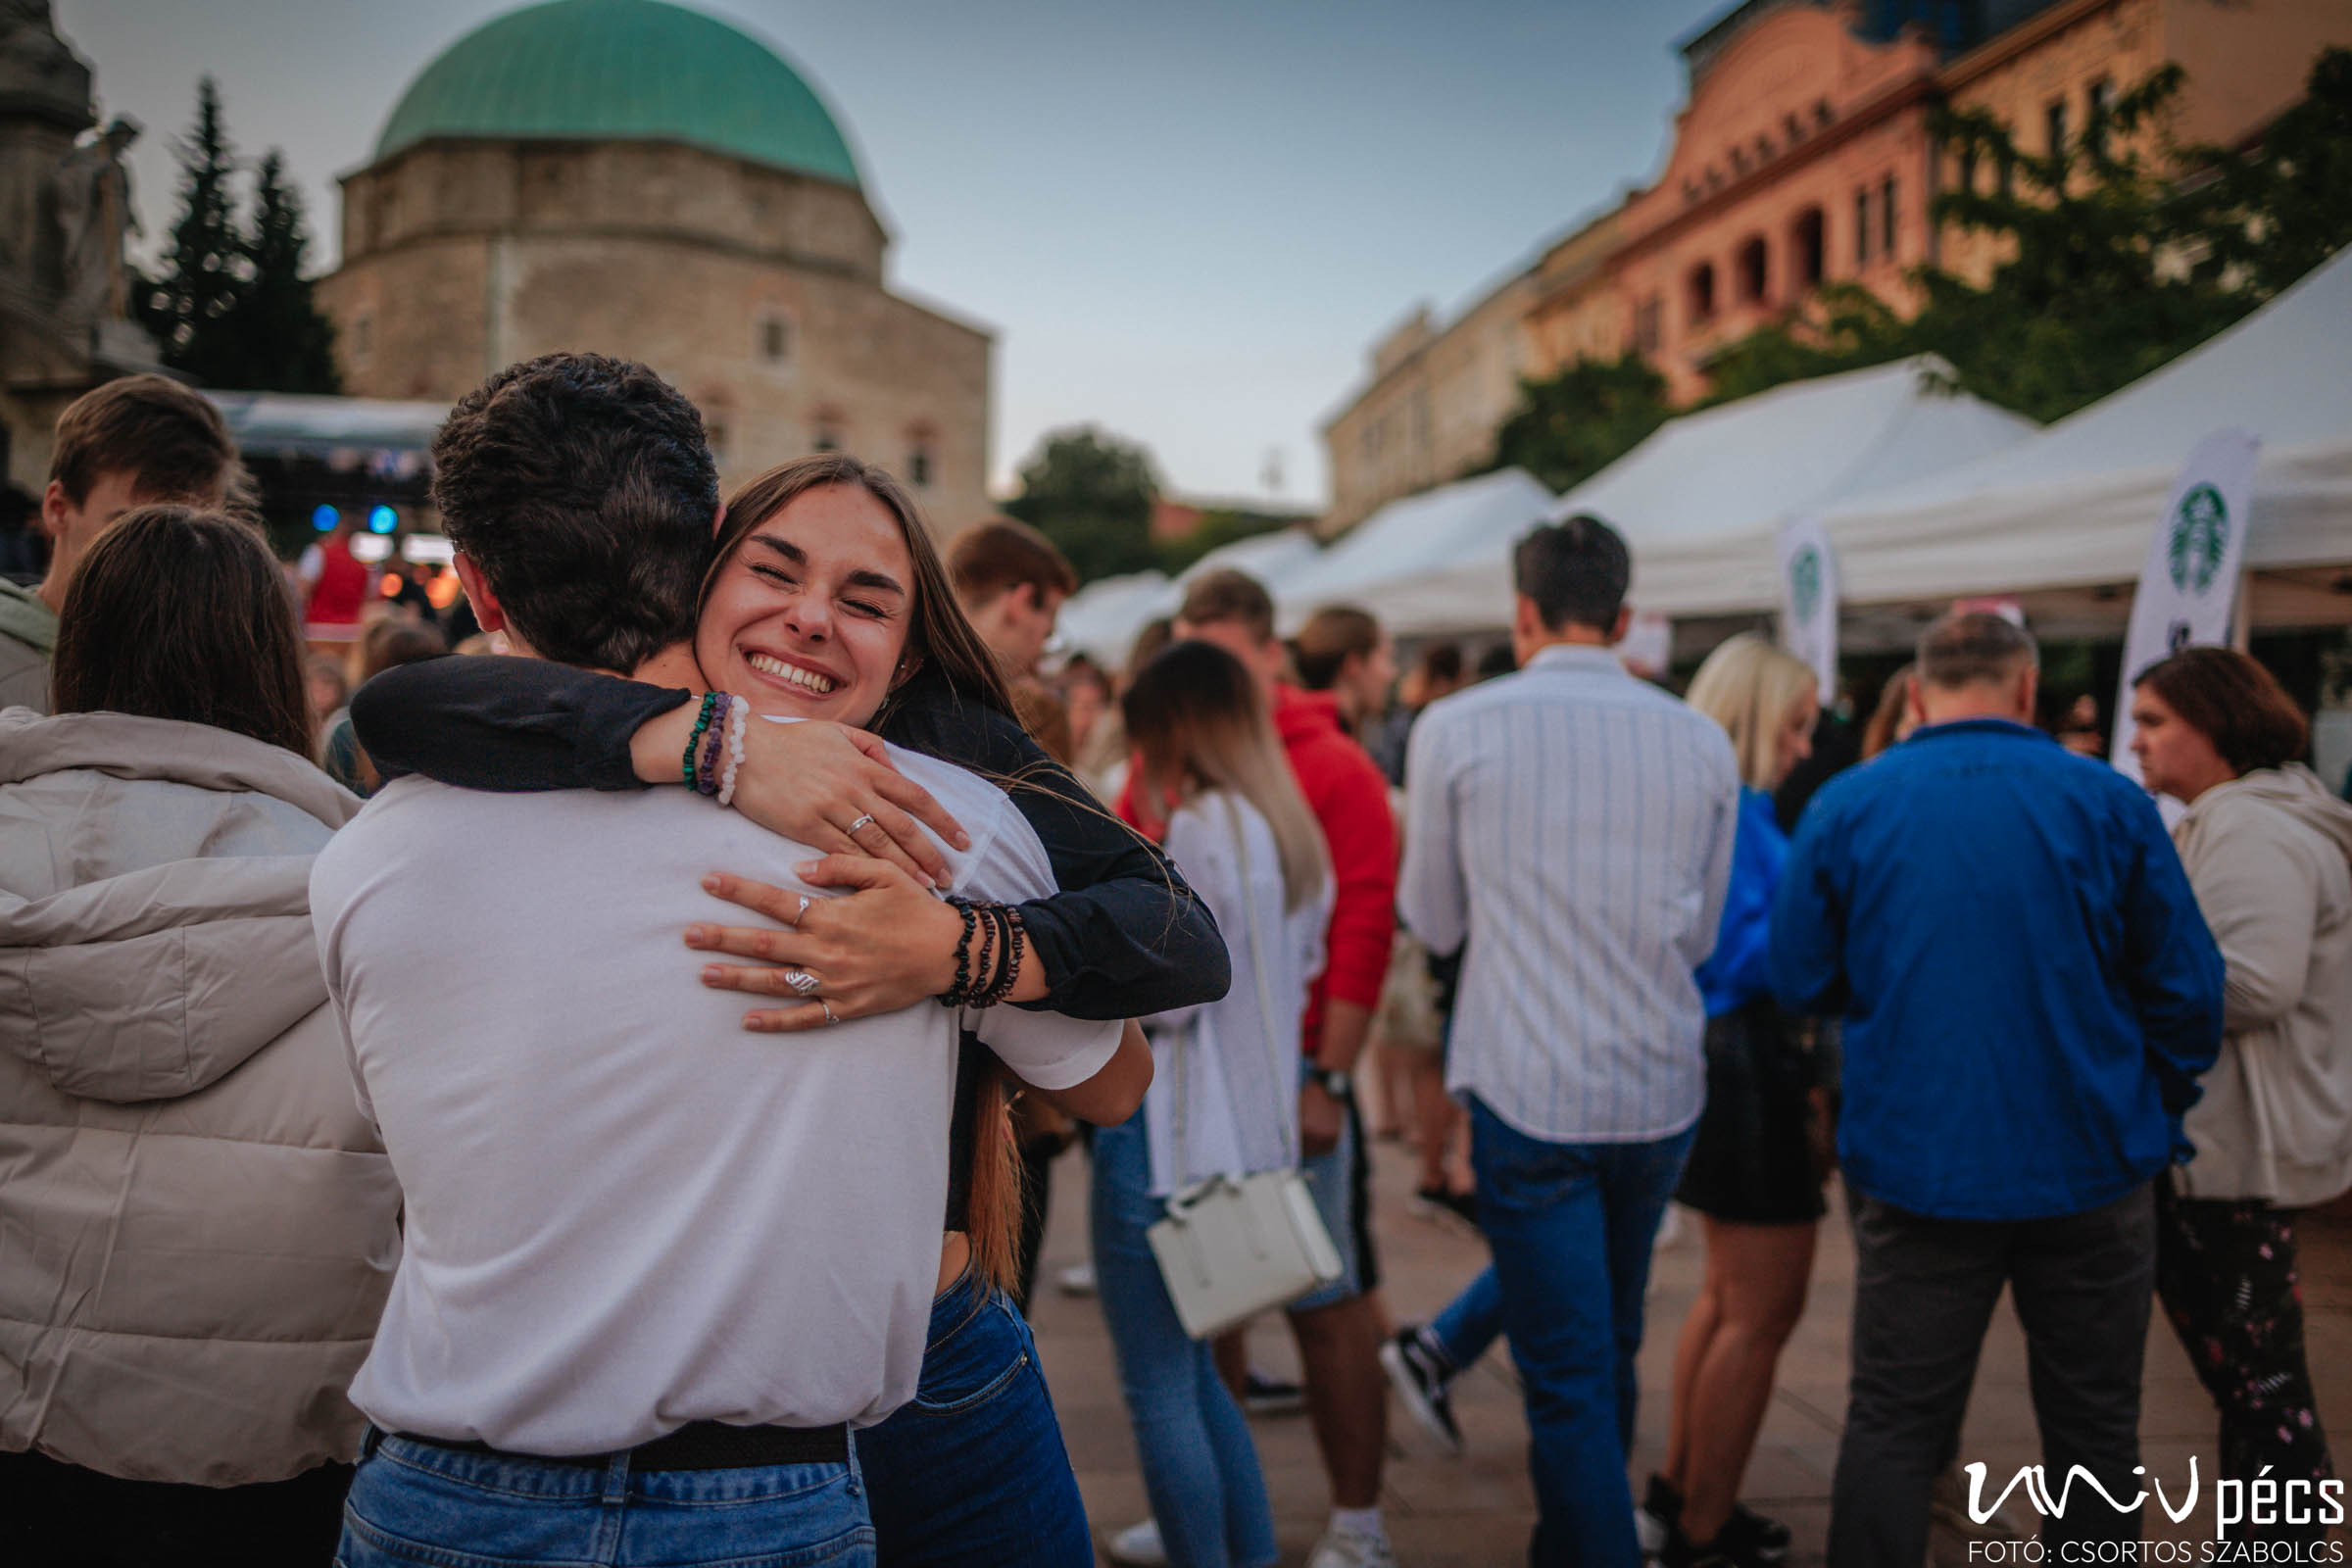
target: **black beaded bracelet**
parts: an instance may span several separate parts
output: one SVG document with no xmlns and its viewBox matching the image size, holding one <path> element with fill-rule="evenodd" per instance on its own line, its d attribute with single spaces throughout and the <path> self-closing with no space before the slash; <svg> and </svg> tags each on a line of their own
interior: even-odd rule
<svg viewBox="0 0 2352 1568">
<path fill-rule="evenodd" d="M 998 981 L 982 1001 L 981 1005 L 996 1005 L 1006 1001 L 1017 984 L 1025 944 L 1025 926 L 1018 908 L 1010 906 L 996 906 L 997 910 L 1005 927 L 1004 956 Z"/>
<path fill-rule="evenodd" d="M 943 1006 L 957 1007 L 964 1005 L 970 997 L 970 954 L 972 941 L 978 921 L 974 908 L 967 901 L 950 899 L 950 903 L 957 908 L 961 917 L 961 930 L 956 950 L 956 975 L 952 987 L 937 998 Z"/>
</svg>

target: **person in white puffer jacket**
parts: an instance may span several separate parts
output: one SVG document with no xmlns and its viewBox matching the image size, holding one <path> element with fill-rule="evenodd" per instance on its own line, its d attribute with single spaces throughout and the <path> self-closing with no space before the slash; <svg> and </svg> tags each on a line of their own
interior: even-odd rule
<svg viewBox="0 0 2352 1568">
<path fill-rule="evenodd" d="M 399 1253 L 399 1188 L 355 1092 L 348 1053 L 327 1002 L 308 907 L 312 858 L 361 804 L 310 763 L 298 630 L 273 561 L 253 531 L 220 515 L 167 506 L 132 512 L 91 549 L 63 608 L 53 678 L 54 718 L 20 708 L 0 712 L 0 1561 L 318 1563 L 331 1556 L 363 1422 L 343 1393 L 369 1346 Z"/>
<path fill-rule="evenodd" d="M 2225 965 L 2225 1042 L 2182 1127 L 2195 1155 L 2160 1183 L 2157 1293 L 2221 1415 L 2221 1478 L 2242 1483 L 2270 1477 L 2289 1505 L 2249 1513 L 2242 1539 L 2316 1549 L 2328 1535 L 2319 1486 L 2334 1476 L 2309 1375 L 2297 1280 L 2296 1225 L 2301 1212 L 2352 1189 L 2352 810 L 2299 761 L 2309 737 L 2305 716 L 2263 665 L 2233 650 L 2198 646 L 2144 670 L 2133 683 L 2133 748 L 2146 787 L 2188 804 L 2172 836 Z"/>
</svg>

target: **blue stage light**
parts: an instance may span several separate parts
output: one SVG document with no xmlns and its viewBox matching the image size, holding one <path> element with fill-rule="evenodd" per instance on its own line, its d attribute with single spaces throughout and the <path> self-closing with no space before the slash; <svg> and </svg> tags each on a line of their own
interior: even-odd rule
<svg viewBox="0 0 2352 1568">
<path fill-rule="evenodd" d="M 368 528 L 373 534 L 388 535 L 397 528 L 398 518 L 396 511 L 391 506 L 379 504 L 373 507 L 368 514 Z"/>
<path fill-rule="evenodd" d="M 331 531 L 339 522 L 339 514 L 336 508 L 330 505 L 322 504 L 315 509 L 312 518 L 315 530 L 322 532 Z"/>
</svg>

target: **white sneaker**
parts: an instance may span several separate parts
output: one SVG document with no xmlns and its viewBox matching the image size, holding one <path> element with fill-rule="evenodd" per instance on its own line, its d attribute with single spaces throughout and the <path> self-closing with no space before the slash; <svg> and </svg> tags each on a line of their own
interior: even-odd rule
<svg viewBox="0 0 2352 1568">
<path fill-rule="evenodd" d="M 1392 1545 L 1385 1534 L 1371 1535 L 1341 1531 L 1335 1528 L 1327 1532 L 1306 1559 L 1306 1568 L 1396 1568 L 1396 1559 Z"/>
<path fill-rule="evenodd" d="M 1091 1297 L 1097 1293 L 1097 1280 L 1095 1268 L 1091 1261 L 1069 1265 L 1060 1270 L 1057 1279 L 1057 1288 L 1062 1295 L 1072 1297 Z"/>
<path fill-rule="evenodd" d="M 1109 1561 L 1120 1568 L 1166 1568 L 1168 1559 L 1155 1519 L 1148 1518 L 1140 1523 L 1118 1532 L 1105 1543 L 1104 1551 Z"/>
</svg>

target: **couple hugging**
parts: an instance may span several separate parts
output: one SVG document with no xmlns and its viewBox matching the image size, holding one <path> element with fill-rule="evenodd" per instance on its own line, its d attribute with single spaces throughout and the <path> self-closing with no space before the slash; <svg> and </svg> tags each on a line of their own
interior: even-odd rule
<svg viewBox="0 0 2352 1568">
<path fill-rule="evenodd" d="M 527 658 L 437 661 L 372 683 L 353 711 L 362 742 L 394 781 L 318 856 L 311 899 L 329 992 L 405 1199 L 405 1249 L 380 1326 L 350 1396 L 371 1423 L 337 1556 L 341 1564 L 479 1563 L 1092 1562 L 1084 1515 L 1026 1329 L 1004 1296 L 1020 1197 L 1004 1111 L 1008 1077 L 1087 1121 L 1122 1123 L 1143 1100 L 1151 1058 L 1127 1017 L 1221 996 L 1229 963 L 1216 926 L 1157 853 L 1100 810 L 1022 733 L 996 666 L 960 612 L 912 502 L 891 477 L 838 454 L 788 463 L 717 505 L 715 470 L 693 405 L 640 365 L 561 354 L 509 368 L 458 404 L 435 442 L 435 496 L 478 616 Z M 774 922 L 728 926 L 719 894 Z M 698 964 L 689 947 L 763 962 Z M 742 992 L 786 1004 L 744 1016 Z"/>
</svg>

